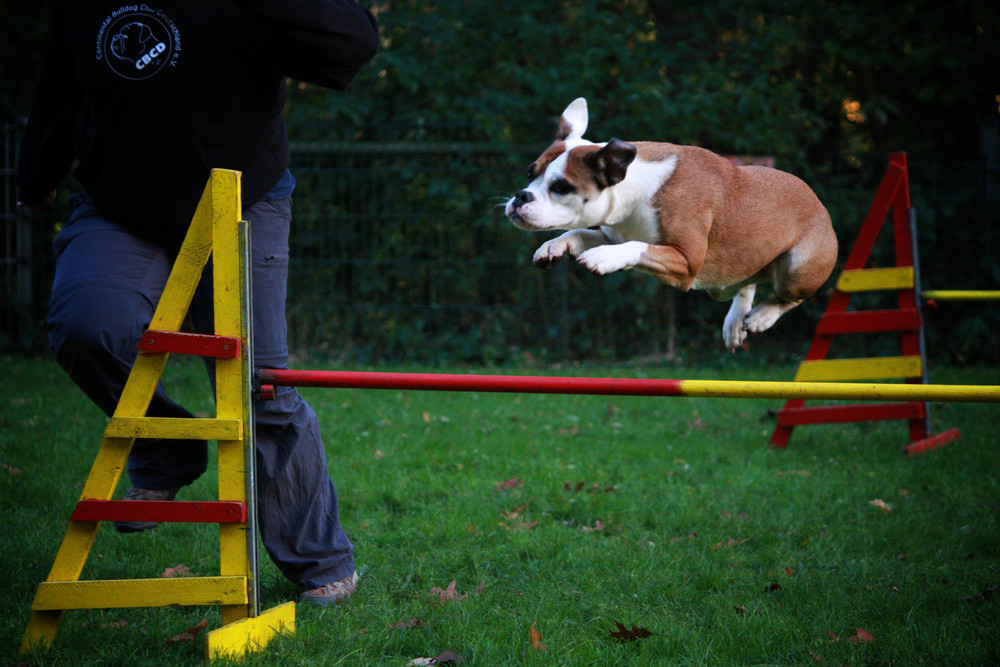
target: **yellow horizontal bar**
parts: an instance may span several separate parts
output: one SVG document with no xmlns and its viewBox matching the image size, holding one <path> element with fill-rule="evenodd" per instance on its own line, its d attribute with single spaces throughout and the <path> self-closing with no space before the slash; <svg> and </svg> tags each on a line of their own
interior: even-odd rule
<svg viewBox="0 0 1000 667">
<path fill-rule="evenodd" d="M 114 417 L 109 422 L 105 432 L 105 437 L 114 438 L 160 438 L 222 440 L 238 440 L 242 438 L 242 424 L 240 420 L 232 419 L 131 417 Z"/>
<path fill-rule="evenodd" d="M 155 607 L 171 605 L 205 605 L 246 604 L 248 600 L 247 578 L 239 576 L 221 576 L 217 577 L 191 577 L 172 579 L 103 580 L 60 582 L 44 582 L 39 585 L 32 607 L 34 611 L 45 610 L 88 609 L 145 607 Z"/>
<path fill-rule="evenodd" d="M 250 652 L 265 647 L 276 634 L 295 634 L 295 602 L 289 602 L 265 611 L 258 616 L 227 624 L 209 633 L 207 637 L 206 653 L 209 661 L 223 658 L 240 659 Z"/>
<path fill-rule="evenodd" d="M 1000 403 L 1000 385 L 971 385 L 895 384 L 836 382 L 799 382 L 692 380 L 682 380 L 679 395 L 689 397 L 717 398 L 792 399 L 814 399 L 868 401 L 898 401 Z"/>
<path fill-rule="evenodd" d="M 925 290 L 921 292 L 921 297 L 925 299 L 932 299 L 942 301 L 969 301 L 992 300 L 1000 300 L 1000 290 Z"/>
<path fill-rule="evenodd" d="M 837 282 L 836 289 L 845 292 L 857 292 L 902 289 L 915 287 L 913 266 L 870 269 L 843 270 Z"/>
<path fill-rule="evenodd" d="M 883 357 L 805 361 L 801 363 L 795 377 L 795 381 L 828 381 L 861 380 L 891 378 L 918 378 L 922 376 L 923 366 L 920 356 L 901 356 L 899 357 Z"/>
</svg>

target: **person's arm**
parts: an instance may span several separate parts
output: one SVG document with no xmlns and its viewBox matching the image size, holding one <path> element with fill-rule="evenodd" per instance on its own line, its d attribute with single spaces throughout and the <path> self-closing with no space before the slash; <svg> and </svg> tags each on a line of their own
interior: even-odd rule
<svg viewBox="0 0 1000 667">
<path fill-rule="evenodd" d="M 60 18 L 57 3 L 52 3 L 49 26 L 45 40 L 40 71 L 28 122 L 20 149 L 17 180 L 19 204 L 34 209 L 45 208 L 55 197 L 55 191 L 68 175 L 74 159 L 74 141 L 73 136 L 79 101 L 78 89 L 66 48 L 60 37 Z"/>
<path fill-rule="evenodd" d="M 376 53 L 378 46 L 378 30 L 376 20 L 370 11 L 356 0 L 237 0 L 241 6 L 273 28 L 277 42 L 276 57 L 281 61 L 283 73 L 289 77 L 335 89 L 344 89 L 358 72 Z"/>
</svg>

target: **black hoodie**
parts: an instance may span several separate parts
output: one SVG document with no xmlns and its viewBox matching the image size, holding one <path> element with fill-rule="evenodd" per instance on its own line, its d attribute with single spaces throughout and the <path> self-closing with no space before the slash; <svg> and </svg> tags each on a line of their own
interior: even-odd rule
<svg viewBox="0 0 1000 667">
<path fill-rule="evenodd" d="M 74 174 L 98 209 L 112 220 L 143 235 L 166 240 L 183 237 L 212 167 L 242 171 L 242 198 L 245 209 L 260 199 L 282 176 L 289 163 L 288 142 L 282 114 L 285 98 L 285 76 L 341 90 L 376 52 L 378 37 L 374 16 L 354 0 L 158 0 L 137 4 L 92 0 L 53 0 L 42 65 L 19 161 L 19 201 L 38 204 L 67 177 L 75 158 L 79 162 Z"/>
</svg>

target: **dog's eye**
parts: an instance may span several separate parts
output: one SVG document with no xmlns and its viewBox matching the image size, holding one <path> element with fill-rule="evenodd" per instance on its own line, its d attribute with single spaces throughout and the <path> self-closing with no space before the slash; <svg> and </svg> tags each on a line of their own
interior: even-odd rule
<svg viewBox="0 0 1000 667">
<path fill-rule="evenodd" d="M 564 179 L 556 179 L 550 184 L 549 189 L 553 194 L 560 195 L 564 195 L 569 194 L 575 191 L 576 187 Z"/>
</svg>

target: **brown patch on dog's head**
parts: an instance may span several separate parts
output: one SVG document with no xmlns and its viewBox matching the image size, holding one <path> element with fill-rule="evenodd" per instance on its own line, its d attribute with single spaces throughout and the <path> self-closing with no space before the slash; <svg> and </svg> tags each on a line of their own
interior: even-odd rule
<svg viewBox="0 0 1000 667">
<path fill-rule="evenodd" d="M 570 151 L 564 175 L 566 180 L 580 187 L 586 187 L 592 184 L 600 191 L 624 180 L 628 167 L 636 157 L 636 148 L 633 144 L 612 138 L 605 146 L 591 145 L 576 147 Z"/>
<path fill-rule="evenodd" d="M 532 181 L 545 171 L 549 164 L 550 164 L 565 151 L 566 147 L 565 142 L 558 140 L 552 144 L 540 155 L 538 159 L 529 166 L 528 173 L 529 181 Z"/>
</svg>

